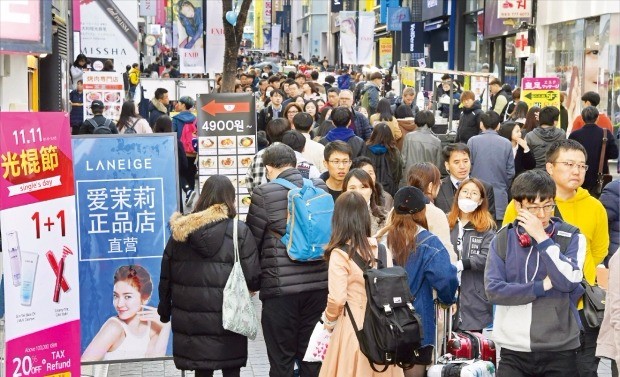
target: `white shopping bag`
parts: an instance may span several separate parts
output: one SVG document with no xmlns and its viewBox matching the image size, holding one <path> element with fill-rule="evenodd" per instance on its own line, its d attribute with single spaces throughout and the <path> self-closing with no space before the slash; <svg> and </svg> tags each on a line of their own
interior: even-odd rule
<svg viewBox="0 0 620 377">
<path fill-rule="evenodd" d="M 304 362 L 323 362 L 328 348 L 331 335 L 331 332 L 324 329 L 323 323 L 319 321 L 315 326 L 311 336 L 309 342 L 306 352 L 303 359 Z"/>
</svg>

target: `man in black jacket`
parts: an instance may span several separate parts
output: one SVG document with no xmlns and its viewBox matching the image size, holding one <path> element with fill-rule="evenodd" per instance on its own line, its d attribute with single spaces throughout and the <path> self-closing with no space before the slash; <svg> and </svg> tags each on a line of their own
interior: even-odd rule
<svg viewBox="0 0 620 377">
<path fill-rule="evenodd" d="M 606 129 L 600 127 L 595 123 L 599 116 L 599 112 L 595 106 L 588 106 L 582 110 L 581 115 L 585 123 L 583 127 L 571 133 L 568 138 L 578 141 L 586 149 L 587 153 L 586 164 L 588 167 L 582 187 L 587 190 L 593 195 L 596 185 L 604 137 L 607 139 L 605 153 L 603 157 L 603 165 L 602 174 L 609 174 L 608 160 L 618 158 L 619 152 L 613 134 Z"/>
<path fill-rule="evenodd" d="M 462 143 L 453 143 L 445 146 L 442 151 L 443 158 L 446 170 L 450 175 L 442 180 L 438 195 L 435 199 L 434 204 L 446 213 L 450 212 L 454 200 L 454 196 L 458 187 L 463 180 L 470 178 L 471 164 L 469 147 Z M 495 202 L 493 186 L 481 180 L 485 190 L 489 205 L 489 211 L 495 219 Z"/>
<path fill-rule="evenodd" d="M 288 196 L 288 189 L 276 183 L 270 182 L 258 186 L 254 190 L 246 222 L 255 238 L 259 251 L 262 271 L 260 297 L 263 303 L 262 325 L 270 366 L 270 377 L 288 377 L 293 375 L 295 360 L 300 363 L 300 376 L 318 376 L 321 364 L 302 362 L 312 332 L 326 306 L 327 298 L 327 265 L 324 261 L 310 262 L 295 262 L 289 258 L 285 246 L 281 240 L 286 231 Z M 296 168 L 296 155 L 290 147 L 280 143 L 266 148 L 262 158 L 269 182 L 280 177 L 300 187 L 303 185 L 303 178 Z M 327 187 L 323 181 L 315 179 L 313 184 L 327 192 Z"/>
<path fill-rule="evenodd" d="M 102 115 L 105 108 L 103 102 L 99 100 L 94 100 L 91 104 L 91 110 L 93 114 L 93 117 L 85 120 L 80 127 L 78 132 L 80 135 L 87 134 L 118 134 L 118 131 L 116 125 L 112 120 L 107 118 Z"/>
</svg>

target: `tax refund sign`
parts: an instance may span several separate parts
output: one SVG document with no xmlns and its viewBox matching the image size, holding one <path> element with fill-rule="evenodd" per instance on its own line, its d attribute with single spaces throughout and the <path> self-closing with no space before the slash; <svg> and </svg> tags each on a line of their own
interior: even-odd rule
<svg viewBox="0 0 620 377">
<path fill-rule="evenodd" d="M 6 306 L 5 325 L 6 376 L 78 376 L 80 372 L 80 323 L 78 257 L 71 140 L 68 114 L 47 112 L 31 113 L 2 112 L 0 117 L 0 220 L 2 227 L 2 252 L 5 280 L 5 302 Z"/>
<path fill-rule="evenodd" d="M 198 163 L 200 188 L 211 175 L 225 175 L 230 179 L 237 192 L 237 211 L 242 218 L 247 214 L 251 198 L 246 187 L 246 173 L 257 151 L 255 97 L 251 94 L 241 93 L 211 94 L 201 94 L 197 96 L 196 106 L 198 113 Z"/>
</svg>

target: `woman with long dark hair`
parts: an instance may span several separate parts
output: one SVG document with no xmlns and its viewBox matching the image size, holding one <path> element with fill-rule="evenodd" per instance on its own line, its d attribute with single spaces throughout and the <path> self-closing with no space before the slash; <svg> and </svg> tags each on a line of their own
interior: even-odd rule
<svg viewBox="0 0 620 377">
<path fill-rule="evenodd" d="M 422 346 L 435 346 L 435 329 L 436 323 L 433 294 L 434 290 L 441 305 L 452 305 L 455 301 L 455 295 L 458 285 L 457 272 L 455 267 L 451 264 L 448 252 L 440 240 L 433 234 L 427 230 L 426 214 L 428 199 L 420 189 L 410 186 L 399 189 L 394 198 L 394 209 L 390 214 L 386 227 L 379 231 L 377 235 L 378 239 L 383 240 L 392 251 L 395 263 L 405 268 L 408 274 L 409 287 L 414 297 L 413 304 L 417 313 L 421 316 L 423 332 Z M 408 376 L 423 377 L 426 373 L 426 367 L 422 365 L 417 365 L 404 373 Z"/>
<path fill-rule="evenodd" d="M 379 194 L 377 198 L 377 205 L 383 208 L 386 213 L 392 209 L 393 205 L 393 197 L 383 189 L 383 187 L 381 183 L 377 181 L 377 177 L 375 172 L 375 168 L 371 159 L 365 156 L 359 156 L 354 159 L 349 169 L 361 169 L 367 172 L 371 178 L 375 187 L 375 189 Z"/>
<path fill-rule="evenodd" d="M 325 328 L 333 332 L 321 369 L 319 377 L 360 376 L 403 376 L 403 369 L 392 365 L 383 373 L 377 373 L 372 370 L 367 358 L 361 353 L 359 343 L 349 317 L 345 312 L 344 306 L 347 302 L 357 324 L 363 324 L 367 299 L 364 283 L 363 272 L 353 259 L 356 254 L 372 267 L 376 267 L 379 247 L 384 248 L 371 235 L 371 218 L 364 197 L 358 192 L 351 191 L 342 193 L 336 201 L 332 221 L 332 234 L 324 255 L 329 264 L 328 277 L 328 296 L 327 305 L 322 317 Z M 387 268 L 392 266 L 392 254 L 386 249 Z"/>
<path fill-rule="evenodd" d="M 79 54 L 70 68 L 70 74 L 72 82 L 72 88 L 77 90 L 77 85 L 78 81 L 83 81 L 83 73 L 88 70 L 87 63 L 88 65 L 88 60 L 84 54 Z"/>
<path fill-rule="evenodd" d="M 384 98 L 378 101 L 377 110 L 375 114 L 371 115 L 369 120 L 371 125 L 373 127 L 380 122 L 386 123 L 389 127 L 393 135 L 395 141 L 399 140 L 402 136 L 402 131 L 398 126 L 398 122 L 393 114 L 391 109 L 391 105 L 389 99 Z"/>
<path fill-rule="evenodd" d="M 373 180 L 367 172 L 361 169 L 351 169 L 345 176 L 343 182 L 343 192 L 350 191 L 356 191 L 361 193 L 365 199 L 371 215 L 371 235 L 373 235 L 385 225 L 386 213 L 378 203 L 380 194 L 378 193 L 374 184 Z"/>
<path fill-rule="evenodd" d="M 510 116 L 509 120 L 515 121 L 515 122 L 519 121 L 520 123 L 525 124 L 525 119 L 527 118 L 527 114 L 529 109 L 527 103 L 523 101 L 520 101 L 516 103 L 516 104 L 513 111 Z"/>
<path fill-rule="evenodd" d="M 385 122 L 380 122 L 374 126 L 372 133 L 367 143 L 367 148 L 364 149 L 363 154 L 371 160 L 375 169 L 377 179 L 381 184 L 384 190 L 391 195 L 394 195 L 402 178 L 404 164 L 400 152 L 396 146 L 396 142 L 393 136 L 393 132 Z"/>
<path fill-rule="evenodd" d="M 163 322 L 172 321 L 174 363 L 179 370 L 196 370 L 196 376 L 213 376 L 213 371 L 222 369 L 224 377 L 238 377 L 242 366 L 247 365 L 247 337 L 225 330 L 222 325 L 222 313 L 223 291 L 234 264 L 233 222 L 237 221 L 239 257 L 248 289 L 255 292 L 260 286 L 260 262 L 254 238 L 245 223 L 235 219 L 236 213 L 235 205 L 236 199 L 235 189 L 228 177 L 215 175 L 206 180 L 192 213 L 184 216 L 175 212 L 170 221 L 171 236 L 164 251 L 159 288 L 160 302 L 157 310 Z"/>
<path fill-rule="evenodd" d="M 525 139 L 526 134 L 539 126 L 539 115 L 541 108 L 537 106 L 532 106 L 528 111 L 525 118 L 525 123 L 521 130 L 522 134 L 522 138 Z"/>
<path fill-rule="evenodd" d="M 451 230 L 451 238 L 458 260 L 455 264 L 458 272 L 461 276 L 460 283 L 461 289 L 458 300 L 458 317 L 456 323 L 457 329 L 481 332 L 485 328 L 492 323 L 493 317 L 492 305 L 488 301 L 484 287 L 484 270 L 491 241 L 495 235 L 496 223 L 488 208 L 488 199 L 483 184 L 478 179 L 472 178 L 462 181 L 456 192 L 455 197 L 448 219 Z"/>
<path fill-rule="evenodd" d="M 117 123 L 117 128 L 120 134 L 144 134 L 153 133 L 148 121 L 141 117 L 137 111 L 135 101 L 129 100 L 123 103 L 119 119 Z"/>
<path fill-rule="evenodd" d="M 317 127 L 311 131 L 311 135 L 314 141 L 318 141 L 327 135 L 329 131 L 335 128 L 335 126 L 330 118 L 332 109 L 331 107 L 326 107 L 321 110 L 319 119 L 318 123 L 318 127 Z"/>
<path fill-rule="evenodd" d="M 527 143 L 522 136 L 521 127 L 516 122 L 508 121 L 502 124 L 498 132 L 499 135 L 504 137 L 510 141 L 512 146 L 515 168 L 515 177 L 526 170 L 534 169 L 536 166 L 536 160 Z"/>
</svg>

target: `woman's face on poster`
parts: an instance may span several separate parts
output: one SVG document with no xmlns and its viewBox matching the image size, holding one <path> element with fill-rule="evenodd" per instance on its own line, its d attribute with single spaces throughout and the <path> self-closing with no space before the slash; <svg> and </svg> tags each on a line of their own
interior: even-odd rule
<svg viewBox="0 0 620 377">
<path fill-rule="evenodd" d="M 194 8 L 190 5 L 186 3 L 186 4 L 182 6 L 181 11 L 181 12 L 185 17 L 189 18 L 193 18 L 195 14 Z"/>
<path fill-rule="evenodd" d="M 134 317 L 138 312 L 142 310 L 142 306 L 144 303 L 138 290 L 126 281 L 119 281 L 114 285 L 113 296 L 113 304 L 118 314 L 119 319 L 126 321 Z"/>
<path fill-rule="evenodd" d="M 584 77 L 584 93 L 589 91 L 593 91 L 598 93 L 598 83 L 599 61 L 599 50 L 586 50 L 585 58 Z"/>
</svg>

